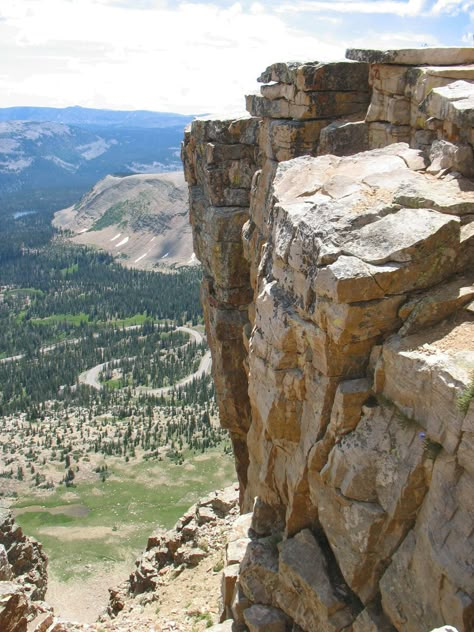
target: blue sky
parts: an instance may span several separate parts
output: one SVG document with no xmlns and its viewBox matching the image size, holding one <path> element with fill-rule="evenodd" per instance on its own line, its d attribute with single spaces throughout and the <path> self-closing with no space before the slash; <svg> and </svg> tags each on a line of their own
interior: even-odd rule
<svg viewBox="0 0 474 632">
<path fill-rule="evenodd" d="M 192 113 L 243 109 L 243 93 L 259 89 L 255 79 L 266 66 L 275 61 L 341 59 L 347 47 L 384 48 L 446 45 L 453 46 L 474 46 L 474 0 L 299 0 L 267 1 L 235 0 L 170 2 L 166 0 L 8 0 L 0 5 L 0 107 L 16 105 L 81 106 L 121 109 L 146 109 Z"/>
</svg>

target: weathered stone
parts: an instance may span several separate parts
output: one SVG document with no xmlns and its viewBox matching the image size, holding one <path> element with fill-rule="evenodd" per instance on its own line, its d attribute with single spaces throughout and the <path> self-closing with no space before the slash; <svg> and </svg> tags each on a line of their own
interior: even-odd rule
<svg viewBox="0 0 474 632">
<path fill-rule="evenodd" d="M 430 156 L 431 164 L 426 171 L 435 174 L 445 170 L 452 170 L 457 171 L 468 177 L 474 175 L 474 157 L 472 149 L 469 144 L 459 145 L 455 145 L 446 141 L 440 140 L 433 143 L 430 149 Z"/>
<path fill-rule="evenodd" d="M 366 121 L 368 123 L 378 121 L 384 121 L 398 126 L 409 125 L 410 121 L 410 102 L 408 98 L 398 95 L 387 95 L 375 89 L 367 112 Z"/>
<path fill-rule="evenodd" d="M 187 545 L 183 545 L 176 551 L 175 556 L 175 560 L 176 564 L 184 564 L 191 567 L 197 566 L 207 555 L 206 551 L 199 548 Z"/>
<path fill-rule="evenodd" d="M 376 90 L 380 92 L 392 95 L 405 95 L 405 91 L 407 80 L 407 68 L 404 64 L 400 66 L 387 64 L 388 65 L 374 63 L 370 65 L 369 76 L 369 84 Z"/>
<path fill-rule="evenodd" d="M 298 120 L 335 118 L 365 112 L 368 102 L 368 93 L 350 91 L 346 92 L 298 92 L 292 102 L 285 99 L 275 99 L 271 100 L 257 95 L 247 95 L 246 100 L 246 108 L 252 116 L 280 119 L 293 119 Z"/>
<path fill-rule="evenodd" d="M 18 584 L 14 582 L 0 581 L 0 629 L 3 632 L 26 632 L 27 627 L 28 601 L 24 589 Z"/>
<path fill-rule="evenodd" d="M 467 472 L 459 472 L 455 459 L 443 453 L 436 459 L 430 489 L 419 513 L 415 529 L 410 532 L 394 556 L 390 565 L 381 580 L 382 605 L 397 630 L 429 629 L 441 626 L 448 622 L 460 630 L 471 630 L 474 625 L 474 581 L 472 571 L 474 560 L 474 548 L 472 543 L 473 479 Z M 426 590 L 425 577 L 430 577 L 430 589 Z"/>
<path fill-rule="evenodd" d="M 400 185 L 399 190 L 395 194 L 393 202 L 416 209 L 433 209 L 443 213 L 458 215 L 472 214 L 474 210 L 474 186 L 472 182 L 462 177 L 448 177 L 441 180 L 434 178 L 421 178 L 413 179 L 404 186 Z"/>
<path fill-rule="evenodd" d="M 459 222 L 438 212 L 422 209 L 411 209 L 407 208 L 386 216 L 357 230 L 344 245 L 345 252 L 360 258 L 364 261 L 375 265 L 389 262 L 402 263 L 419 260 L 428 255 L 434 250 L 448 243 L 453 245 L 459 242 Z"/>
<path fill-rule="evenodd" d="M 395 632 L 395 629 L 381 611 L 380 607 L 375 607 L 371 605 L 361 612 L 360 614 L 354 622 L 353 627 L 353 632 Z"/>
<path fill-rule="evenodd" d="M 400 310 L 399 315 L 402 320 L 405 321 L 400 334 L 405 336 L 420 330 L 424 327 L 432 325 L 448 317 L 458 310 L 464 305 L 470 302 L 474 297 L 474 287 L 473 280 L 463 276 L 458 278 L 451 282 L 417 296 L 405 303 Z"/>
<path fill-rule="evenodd" d="M 368 125 L 363 121 L 351 122 L 353 121 L 336 121 L 325 127 L 321 130 L 317 155 L 332 154 L 338 156 L 345 156 L 364 151 L 369 150 L 368 133 Z"/>
<path fill-rule="evenodd" d="M 198 507 L 196 518 L 198 526 L 207 523 L 214 522 L 218 519 L 214 511 L 211 507 L 207 507 Z"/>
<path fill-rule="evenodd" d="M 422 428 L 413 422 L 410 426 L 405 425 L 394 409 L 373 407 L 365 409 L 361 420 L 354 431 L 342 437 L 330 453 L 327 464 L 320 473 L 324 485 L 314 489 L 315 501 L 319 509 L 319 517 L 345 579 L 353 591 L 366 603 L 370 602 L 378 593 L 378 582 L 386 566 L 386 561 L 397 548 L 411 526 L 428 488 L 425 443 L 419 435 Z"/>
<path fill-rule="evenodd" d="M 440 329 L 426 329 L 421 333 L 401 339 L 395 337 L 383 345 L 382 359 L 384 375 L 383 394 L 397 406 L 408 418 L 416 420 L 426 432 L 430 440 L 442 445 L 451 455 L 456 451 L 461 435 L 463 416 L 456 406 L 457 397 L 468 387 L 470 369 L 474 366 L 474 338 L 467 336 L 461 350 L 456 353 L 456 347 L 449 353 L 443 352 L 443 337 L 456 330 L 462 335 L 462 326 L 455 323 L 449 327 Z M 413 383 L 418 384 L 416 389 L 410 388 Z M 467 323 L 467 332 L 473 330 Z"/>
<path fill-rule="evenodd" d="M 408 125 L 394 125 L 390 123 L 382 122 L 372 122 L 368 124 L 369 133 L 369 148 L 372 149 L 382 148 L 388 145 L 402 142 L 409 143 L 411 135 L 411 127 Z"/>
<path fill-rule="evenodd" d="M 300 64 L 296 62 L 273 64 L 266 69 L 257 80 L 262 83 L 277 82 L 296 85 L 298 90 L 307 91 L 368 91 L 368 64 L 362 63 L 358 64 L 347 62 L 324 63 L 316 62 Z"/>
<path fill-rule="evenodd" d="M 461 442 L 458 449 L 458 462 L 463 467 L 474 477 L 474 403 L 471 401 L 467 412 L 463 421 L 462 429 L 463 433 Z"/>
<path fill-rule="evenodd" d="M 330 121 L 324 119 L 320 120 L 298 121 L 271 119 L 267 119 L 262 122 L 260 130 L 259 142 L 261 147 L 268 159 L 280 162 L 294 158 L 303 155 L 314 155 L 318 146 L 321 130 L 327 126 Z"/>
<path fill-rule="evenodd" d="M 324 435 L 321 440 L 317 442 L 310 452 L 309 459 L 310 468 L 319 472 L 327 462 L 328 456 L 335 443 L 340 441 L 343 436 L 355 429 L 361 417 L 362 411 L 362 406 L 369 397 L 371 390 L 370 382 L 364 378 L 359 379 L 344 381 L 339 384 L 337 388 L 332 409 L 330 422 Z"/>
<path fill-rule="evenodd" d="M 29 598 L 33 600 L 40 600 L 44 598 L 47 586 L 47 558 L 40 543 L 33 538 L 24 535 L 22 530 L 15 521 L 10 511 L 0 508 L 0 541 L 4 545 L 13 576 L 24 588 Z"/>
<path fill-rule="evenodd" d="M 290 629 L 289 626 L 290 620 L 282 611 L 274 607 L 258 605 L 254 605 L 244 611 L 244 619 L 250 632 L 286 632 Z"/>
<path fill-rule="evenodd" d="M 235 539 L 229 542 L 226 548 L 226 565 L 232 565 L 237 563 L 239 564 L 241 563 L 246 554 L 247 548 L 251 541 L 250 538 L 242 537 L 244 538 Z"/>
<path fill-rule="evenodd" d="M 240 566 L 239 584 L 242 590 L 249 600 L 253 602 L 268 605 L 274 604 L 274 593 L 278 584 L 278 552 L 276 546 L 276 542 L 271 538 L 258 540 L 250 542 Z"/>
<path fill-rule="evenodd" d="M 347 603 L 348 595 L 344 595 L 344 588 L 339 585 L 336 590 L 328 573 L 328 565 L 321 549 L 316 540 L 309 530 L 304 530 L 294 537 L 283 542 L 280 548 L 279 575 L 279 584 L 275 594 L 276 605 L 280 608 L 305 630 L 314 630 L 323 629 L 329 632 L 342 630 L 350 625 L 354 618 Z"/>
<path fill-rule="evenodd" d="M 237 581 L 235 588 L 231 606 L 232 617 L 236 623 L 240 625 L 245 625 L 244 617 L 244 613 L 246 609 L 250 607 L 252 603 L 245 595 L 240 587 L 239 583 Z"/>
<path fill-rule="evenodd" d="M 239 564 L 232 564 L 225 567 L 222 576 L 221 589 L 221 593 L 224 611 L 228 612 L 227 611 L 231 606 L 238 577 L 239 573 Z"/>
<path fill-rule="evenodd" d="M 3 544 L 0 544 L 0 581 L 11 581 L 13 578 L 13 574 L 12 569 L 8 560 L 7 553 L 5 548 Z"/>
<path fill-rule="evenodd" d="M 351 49 L 346 50 L 346 58 L 352 60 L 374 64 L 429 65 L 440 65 L 469 64 L 474 63 L 474 48 L 470 47 L 423 47 L 419 48 L 387 50 Z"/>
<path fill-rule="evenodd" d="M 426 99 L 421 105 L 421 109 L 429 115 L 437 119 L 444 119 L 460 127 L 470 127 L 474 126 L 474 84 L 462 80 L 451 83 L 444 87 L 436 88 L 430 92 Z"/>
</svg>

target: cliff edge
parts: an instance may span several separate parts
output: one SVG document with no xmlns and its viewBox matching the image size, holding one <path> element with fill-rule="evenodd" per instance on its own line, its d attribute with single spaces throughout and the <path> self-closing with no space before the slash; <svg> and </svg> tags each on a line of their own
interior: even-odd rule
<svg viewBox="0 0 474 632">
<path fill-rule="evenodd" d="M 248 116 L 228 120 L 198 119 L 186 134 L 182 153 L 189 190 L 195 253 L 204 266 L 202 295 L 221 420 L 232 436 L 241 492 L 241 508 L 249 522 L 228 547 L 223 593 L 223 630 L 386 631 L 420 632 L 448 624 L 466 632 L 474 629 L 474 273 L 474 49 L 422 49 L 395 51 L 348 50 L 349 61 L 326 64 L 277 63 L 261 75 L 261 94 L 247 97 Z"/>
</svg>

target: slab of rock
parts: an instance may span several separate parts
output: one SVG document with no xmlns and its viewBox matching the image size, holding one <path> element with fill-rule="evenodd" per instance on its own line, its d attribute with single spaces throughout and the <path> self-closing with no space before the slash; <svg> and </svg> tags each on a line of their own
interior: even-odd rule
<svg viewBox="0 0 474 632">
<path fill-rule="evenodd" d="M 451 315 L 473 300 L 474 296 L 474 279 L 469 276 L 461 276 L 432 290 L 427 291 L 414 297 L 405 303 L 400 310 L 399 315 L 404 324 L 400 331 L 401 335 L 405 336 L 437 323 Z"/>
<path fill-rule="evenodd" d="M 336 121 L 325 127 L 321 131 L 319 139 L 318 155 L 331 154 L 338 156 L 345 156 L 368 150 L 369 149 L 368 126 L 365 121 Z"/>
<path fill-rule="evenodd" d="M 365 112 L 368 104 L 368 92 L 350 91 L 346 92 L 297 92 L 293 101 L 289 101 L 283 98 L 275 99 L 270 99 L 257 95 L 246 95 L 246 108 L 253 117 L 267 117 L 277 119 L 292 119 L 299 120 L 336 118 Z"/>
<path fill-rule="evenodd" d="M 432 65 L 436 66 L 451 65 L 470 64 L 474 63 L 474 47 L 424 47 L 420 48 L 385 50 L 361 49 L 350 49 L 346 50 L 346 58 L 352 60 L 374 64 L 425 65 Z"/>
<path fill-rule="evenodd" d="M 469 180 L 460 176 L 438 179 L 429 177 L 412 178 L 407 182 L 400 184 L 393 198 L 394 203 L 417 209 L 433 209 L 443 213 L 462 216 L 474 213 L 474 184 Z"/>
<path fill-rule="evenodd" d="M 351 589 L 366 603 L 370 603 L 378 591 L 378 581 L 385 569 L 386 561 L 397 548 L 411 526 L 428 488 L 428 474 L 432 466 L 426 464 L 425 441 L 418 435 L 423 429 L 415 423 L 405 426 L 395 410 L 382 407 L 365 408 L 362 418 L 353 432 L 342 437 L 332 450 L 327 463 L 321 472 L 321 479 L 325 484 L 315 494 L 321 523 L 328 538 L 342 572 Z"/>
<path fill-rule="evenodd" d="M 305 630 L 316 630 L 320 629 L 330 632 L 342 630 L 351 624 L 354 617 L 344 597 L 344 593 L 340 586 L 334 586 L 328 573 L 327 562 L 319 545 L 310 530 L 303 530 L 294 537 L 283 542 L 280 548 L 279 575 L 280 583 L 275 594 L 276 604 L 297 623 Z"/>
<path fill-rule="evenodd" d="M 396 629 L 430 629 L 443 626 L 448 623 L 460 630 L 474 629 L 474 577 L 472 571 L 474 560 L 474 547 L 472 541 L 472 519 L 474 492 L 474 479 L 468 472 L 459 469 L 455 458 L 442 453 L 436 460 L 430 489 L 419 513 L 415 529 L 411 531 L 393 557 L 391 563 L 380 582 L 383 607 Z M 426 589 L 425 577 L 430 577 L 429 590 Z"/>
<path fill-rule="evenodd" d="M 274 607 L 258 605 L 254 605 L 244 611 L 244 620 L 250 632 L 286 632 L 290 630 L 290 620 L 288 616 L 280 610 Z"/>
<path fill-rule="evenodd" d="M 434 141 L 431 146 L 429 155 L 431 163 L 427 171 L 435 174 L 445 170 L 452 170 L 460 173 L 468 177 L 474 176 L 474 156 L 471 146 L 467 144 L 454 144 L 444 140 Z"/>
<path fill-rule="evenodd" d="M 436 119 L 446 120 L 460 127 L 472 127 L 474 124 L 474 83 L 470 83 L 466 81 L 459 80 L 451 83 L 446 86 L 433 89 L 428 95 L 423 103 L 421 104 L 420 109 Z"/>
<path fill-rule="evenodd" d="M 246 554 L 241 563 L 240 568 L 239 584 L 243 592 L 251 602 L 269 605 L 273 605 L 274 592 L 278 584 L 278 553 L 275 542 L 270 538 L 258 540 L 249 543 Z"/>
<path fill-rule="evenodd" d="M 382 357 L 376 368 L 376 381 L 384 396 L 394 403 L 407 418 L 414 420 L 423 427 L 428 439 L 443 446 L 446 451 L 451 454 L 455 452 L 460 441 L 464 416 L 457 406 L 457 399 L 467 387 L 470 381 L 470 373 L 474 365 L 474 339 L 469 336 L 470 327 L 468 326 L 466 338 L 461 338 L 461 350 L 449 351 L 450 332 L 455 336 L 458 326 L 448 324 L 426 329 L 421 333 L 403 338 L 393 337 L 383 345 Z M 383 380 L 377 377 L 377 373 L 383 373 Z M 417 384 L 417 388 L 413 389 L 412 384 Z M 444 336 L 447 341 L 442 343 Z M 459 330 L 462 335 L 462 325 Z"/>
<path fill-rule="evenodd" d="M 292 62 L 271 64 L 260 76 L 257 80 L 261 83 L 276 82 L 295 85 L 301 91 L 344 91 L 357 90 L 368 91 L 368 64 L 364 63 L 355 64 L 347 61 L 330 63 L 310 62 L 304 63 Z"/>
</svg>

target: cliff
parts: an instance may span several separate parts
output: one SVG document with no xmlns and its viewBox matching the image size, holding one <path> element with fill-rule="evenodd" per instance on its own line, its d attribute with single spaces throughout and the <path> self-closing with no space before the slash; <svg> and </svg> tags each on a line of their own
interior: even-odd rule
<svg viewBox="0 0 474 632">
<path fill-rule="evenodd" d="M 465 632 L 474 629 L 474 384 L 474 180 L 474 49 L 426 49 L 396 51 L 348 51 L 345 63 L 272 64 L 261 76 L 261 94 L 247 97 L 248 116 L 226 120 L 196 119 L 185 137 L 182 154 L 189 191 L 195 253 L 204 267 L 202 295 L 221 419 L 233 442 L 245 524 L 229 544 L 223 590 L 224 608 L 222 629 L 332 631 L 425 631 L 448 623 Z"/>
</svg>

